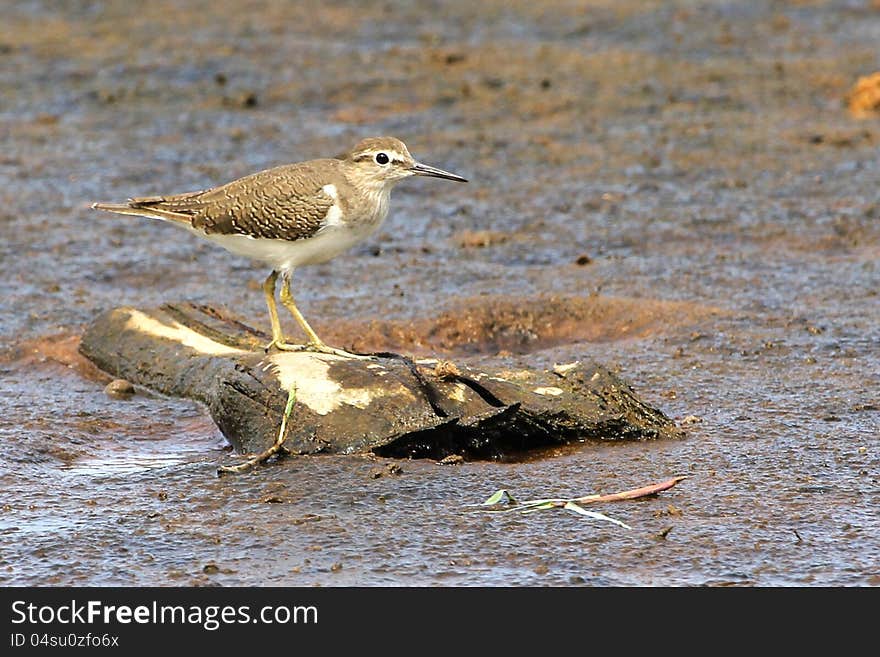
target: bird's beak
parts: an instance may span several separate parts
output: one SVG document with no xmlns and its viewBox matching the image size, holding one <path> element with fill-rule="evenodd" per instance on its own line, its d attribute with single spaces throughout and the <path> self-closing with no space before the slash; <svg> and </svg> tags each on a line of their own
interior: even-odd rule
<svg viewBox="0 0 880 657">
<path fill-rule="evenodd" d="M 416 162 L 409 169 L 416 175 L 441 178 L 461 182 L 468 182 L 467 179 L 452 173 L 430 166 Z"/>
</svg>

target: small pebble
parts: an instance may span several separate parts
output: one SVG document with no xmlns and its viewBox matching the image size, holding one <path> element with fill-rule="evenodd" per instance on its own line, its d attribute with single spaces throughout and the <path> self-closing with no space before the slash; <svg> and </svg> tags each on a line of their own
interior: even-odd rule
<svg viewBox="0 0 880 657">
<path fill-rule="evenodd" d="M 565 378 L 569 372 L 576 369 L 580 365 L 580 361 L 573 361 L 575 362 L 560 364 L 554 364 L 552 370 L 554 373 L 562 378 Z"/>
<path fill-rule="evenodd" d="M 663 529 L 659 532 L 654 535 L 655 540 L 665 540 L 674 527 L 670 526 Z"/>
<path fill-rule="evenodd" d="M 453 379 L 461 375 L 460 371 L 454 363 L 450 361 L 444 361 L 440 360 L 435 366 L 433 374 L 439 378 L 448 378 Z"/>
<path fill-rule="evenodd" d="M 135 389 L 132 383 L 123 379 L 115 379 L 108 384 L 104 389 L 105 394 L 111 397 L 124 399 L 133 396 L 135 393 Z"/>
</svg>

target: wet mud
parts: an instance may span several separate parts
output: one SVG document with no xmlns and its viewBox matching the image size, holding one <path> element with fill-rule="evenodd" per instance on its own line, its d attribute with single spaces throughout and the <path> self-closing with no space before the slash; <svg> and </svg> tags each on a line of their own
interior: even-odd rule
<svg viewBox="0 0 880 657">
<path fill-rule="evenodd" d="M 502 298 L 487 296 L 457 300 L 454 308 L 442 312 L 436 317 L 425 317 L 405 322 L 391 320 L 336 324 L 330 330 L 337 341 L 353 340 L 352 347 L 363 352 L 390 349 L 428 355 L 439 353 L 462 356 L 492 353 L 502 355 L 525 354 L 559 345 L 646 337 L 658 331 L 666 331 L 675 326 L 695 325 L 699 319 L 723 313 L 719 308 L 706 308 L 684 302 L 669 302 L 657 300 L 615 298 L 595 295 L 584 297 L 564 297 Z"/>
<path fill-rule="evenodd" d="M 443 3 L 442 7 L 377 3 L 189 3 L 120 3 L 10 4 L 0 29 L 0 584 L 271 585 L 801 585 L 880 585 L 880 392 L 880 121 L 870 107 L 872 86 L 859 93 L 866 112 L 852 110 L 856 81 L 877 72 L 880 12 L 873 2 L 643 3 Z M 202 189 L 275 164 L 337 154 L 365 135 L 398 135 L 418 158 L 471 179 L 466 186 L 431 180 L 405 181 L 395 190 L 389 220 L 375 236 L 335 261 L 296 272 L 297 302 L 319 334 L 340 345 L 466 360 L 491 354 L 503 367 L 547 367 L 588 357 L 609 367 L 680 425 L 683 439 L 549 447 L 515 462 L 458 462 L 329 455 L 283 460 L 235 477 L 216 478 L 217 465 L 239 462 L 202 407 L 140 389 L 122 395 L 76 351 L 79 337 L 95 315 L 121 305 L 152 307 L 173 299 L 223 305 L 268 329 L 260 286 L 267 272 L 165 224 L 92 213 L 91 202 Z M 634 527 L 630 531 L 563 513 L 492 516 L 466 510 L 502 487 L 525 499 L 624 490 L 675 475 L 689 478 L 659 497 L 598 507 Z"/>
</svg>

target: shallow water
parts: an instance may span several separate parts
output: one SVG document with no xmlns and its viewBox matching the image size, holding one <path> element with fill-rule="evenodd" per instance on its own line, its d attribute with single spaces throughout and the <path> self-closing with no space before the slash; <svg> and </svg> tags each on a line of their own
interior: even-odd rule
<svg viewBox="0 0 880 657">
<path fill-rule="evenodd" d="M 388 13 L 384 4 L 335 4 L 308 11 L 277 5 L 246 13 L 235 3 L 153 3 L 132 14 L 125 3 L 70 3 L 64 11 L 25 1 L 13 4 L 0 27 L 0 348 L 0 582 L 5 584 L 266 585 L 880 585 L 880 393 L 880 120 L 853 120 L 841 100 L 857 77 L 877 69 L 880 12 L 869 3 L 596 3 L 589 11 L 567 3 L 444 3 L 444 15 L 413 6 Z M 420 159 L 471 178 L 467 186 L 432 180 L 406 181 L 395 191 L 390 218 L 378 234 L 345 256 L 298 273 L 298 300 L 315 328 L 330 342 L 444 354 L 455 361 L 493 352 L 510 365 L 543 367 L 590 357 L 618 370 L 646 400 L 683 424 L 685 439 L 645 444 L 582 444 L 514 462 L 471 462 L 456 466 L 409 460 L 393 475 L 386 460 L 363 455 L 287 459 L 237 477 L 216 478 L 216 466 L 237 461 L 202 408 L 142 391 L 127 401 L 103 394 L 104 378 L 76 356 L 76 338 L 97 313 L 118 305 L 151 307 L 173 299 L 224 304 L 259 326 L 268 323 L 259 285 L 267 272 L 163 224 L 92 213 L 90 202 L 203 188 L 278 163 L 335 154 L 371 134 L 396 134 Z M 598 509 L 634 527 L 629 531 L 562 512 L 491 516 L 466 509 L 502 487 L 525 499 L 623 490 L 680 474 L 689 478 L 656 498 L 605 505 Z M 573 298 L 600 309 L 576 325 L 562 325 Z M 468 246 L 467 231 L 492 231 L 487 247 Z"/>
</svg>

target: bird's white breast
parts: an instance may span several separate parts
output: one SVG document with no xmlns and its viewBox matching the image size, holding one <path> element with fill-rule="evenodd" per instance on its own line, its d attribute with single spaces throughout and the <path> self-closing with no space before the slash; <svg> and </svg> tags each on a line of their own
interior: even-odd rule
<svg viewBox="0 0 880 657">
<path fill-rule="evenodd" d="M 343 227 L 327 227 L 311 238 L 293 241 L 278 239 L 253 238 L 245 235 L 226 235 L 216 234 L 204 235 L 207 239 L 235 254 L 265 263 L 278 271 L 290 270 L 300 266 L 326 262 L 352 247 L 367 236 Z"/>
<path fill-rule="evenodd" d="M 343 216 L 342 207 L 336 202 L 329 210 L 322 227 L 312 237 L 293 241 L 278 239 L 255 238 L 238 234 L 207 234 L 197 231 L 201 236 L 235 254 L 265 263 L 277 271 L 287 271 L 301 266 L 323 263 L 343 253 L 375 232 L 387 216 L 389 205 L 389 192 L 382 190 L 364 206 L 365 210 L 355 215 Z M 338 195 L 335 185 L 326 185 L 322 190 L 332 198 L 337 199 Z"/>
</svg>

